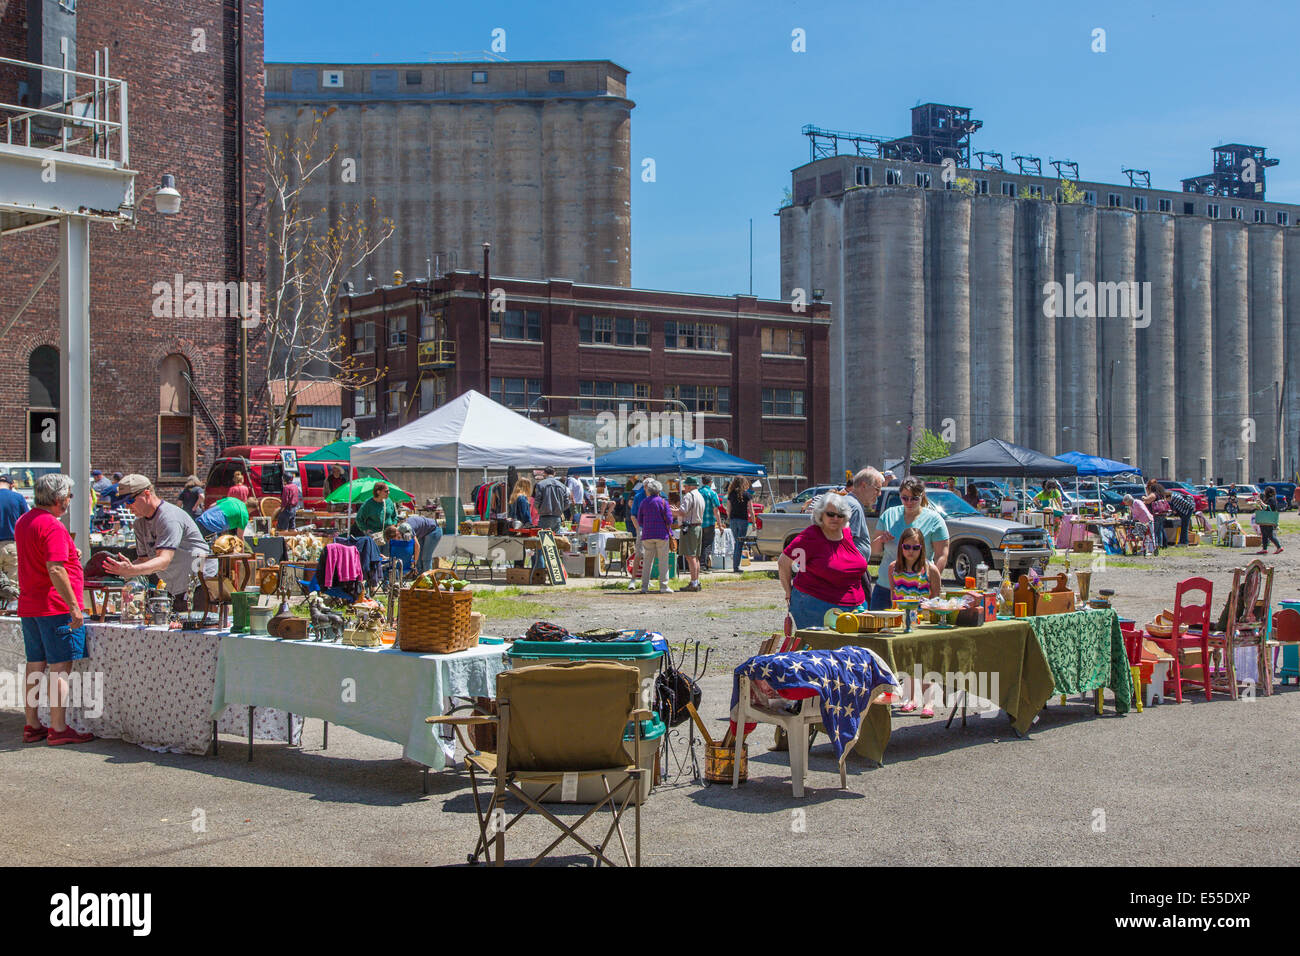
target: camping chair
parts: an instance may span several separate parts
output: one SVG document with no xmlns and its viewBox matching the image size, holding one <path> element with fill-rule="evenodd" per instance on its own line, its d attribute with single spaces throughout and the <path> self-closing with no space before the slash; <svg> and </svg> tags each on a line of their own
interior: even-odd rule
<svg viewBox="0 0 1300 956">
<path fill-rule="evenodd" d="M 1237 650 L 1244 648 L 1254 648 L 1255 693 L 1271 696 L 1273 671 L 1269 642 L 1266 636 L 1266 624 L 1274 569 L 1255 559 L 1244 568 L 1235 569 L 1224 618 L 1224 631 L 1210 634 L 1209 646 L 1213 665 L 1212 682 L 1215 690 L 1228 693 L 1232 700 L 1238 700 L 1241 686 L 1251 683 L 1238 678 Z"/>
<path fill-rule="evenodd" d="M 640 819 L 643 771 L 629 754 L 623 737 L 630 722 L 635 738 L 627 744 L 641 750 L 641 721 L 653 719 L 653 713 L 640 705 L 640 671 L 634 666 L 605 662 L 573 661 L 508 670 L 497 675 L 498 716 L 432 716 L 427 723 L 466 726 L 489 724 L 497 726 L 498 752 L 477 751 L 466 754 L 479 829 L 478 841 L 469 861 L 487 860 L 490 845 L 495 843 L 495 864 L 504 865 L 506 831 L 532 810 L 563 831 L 531 863 L 535 865 L 568 837 L 580 844 L 600 862 L 614 865 L 604 852 L 616 833 L 626 864 L 640 866 Z M 598 778 L 604 795 L 571 826 L 542 806 L 542 801 L 558 787 L 563 798 L 584 779 Z M 613 817 L 602 841 L 595 846 L 576 831 L 606 805 Z M 629 853 L 621 824 L 630 803 L 635 811 L 634 855 Z M 479 773 L 493 781 L 492 794 L 485 809 L 479 793 Z M 507 822 L 504 805 L 508 793 L 523 803 L 525 807 Z"/>
<path fill-rule="evenodd" d="M 1211 699 L 1210 660 L 1210 633 L 1209 620 L 1213 583 L 1205 578 L 1195 577 L 1184 580 L 1177 585 L 1171 628 L 1168 638 L 1148 632 L 1147 639 L 1173 656 L 1173 677 L 1176 701 L 1182 703 L 1183 683 L 1203 687 L 1207 701 Z M 1201 679 L 1185 678 L 1181 674 L 1183 650 L 1197 647 L 1200 651 Z M 1193 604 L 1188 598 L 1198 594 L 1203 595 L 1203 604 Z"/>
<path fill-rule="evenodd" d="M 411 570 L 414 565 L 414 555 L 415 541 L 394 539 L 388 543 L 389 549 L 389 556 L 384 563 L 384 574 L 385 580 L 391 580 L 392 571 L 396 570 L 399 579 L 406 576 Z"/>
</svg>

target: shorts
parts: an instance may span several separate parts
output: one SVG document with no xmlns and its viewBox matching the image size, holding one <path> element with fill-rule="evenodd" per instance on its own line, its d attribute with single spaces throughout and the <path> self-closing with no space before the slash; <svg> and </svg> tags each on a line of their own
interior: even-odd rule
<svg viewBox="0 0 1300 956">
<path fill-rule="evenodd" d="M 698 525 L 690 527 L 681 528 L 678 550 L 683 557 L 698 557 L 701 551 L 702 537 L 702 528 Z"/>
<path fill-rule="evenodd" d="M 73 630 L 68 625 L 71 617 L 68 613 L 54 615 L 20 618 L 21 622 L 27 661 L 33 663 L 42 662 L 52 664 L 64 663 L 82 659 L 85 655 L 86 626 Z"/>
</svg>

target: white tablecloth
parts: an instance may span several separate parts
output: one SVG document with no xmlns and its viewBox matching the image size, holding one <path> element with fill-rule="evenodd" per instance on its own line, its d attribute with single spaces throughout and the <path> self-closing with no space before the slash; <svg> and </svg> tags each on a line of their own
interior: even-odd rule
<svg viewBox="0 0 1300 956">
<path fill-rule="evenodd" d="M 69 707 L 68 723 L 79 731 L 132 742 L 152 751 L 205 754 L 212 740 L 213 696 L 220 642 L 225 632 L 169 630 L 165 628 L 109 623 L 87 623 L 87 659 L 74 663 L 72 671 L 85 689 L 102 688 L 102 712 L 93 717 L 96 706 Z M 22 689 L 26 658 L 20 623 L 16 618 L 0 618 L 0 669 L 13 675 L 10 686 Z M 258 707 L 254 715 L 254 737 L 284 741 L 287 737 L 287 713 Z M 247 710 L 219 710 L 219 732 L 247 736 Z M 300 739 L 302 720 L 294 715 L 294 743 Z M 6 708 L 21 707 L 21 697 L 2 701 Z M 41 708 L 41 719 L 48 723 L 48 708 Z"/>
<path fill-rule="evenodd" d="M 337 644 L 279 640 L 270 638 L 229 635 L 222 639 L 213 713 L 228 705 L 270 706 L 324 720 L 403 745 L 404 755 L 429 767 L 440 770 L 454 754 L 454 739 L 442 739 L 425 720 L 428 716 L 446 713 L 450 696 L 496 696 L 496 675 L 507 668 L 504 644 L 483 644 L 455 654 L 415 654 L 384 648 L 359 648 Z"/>
</svg>

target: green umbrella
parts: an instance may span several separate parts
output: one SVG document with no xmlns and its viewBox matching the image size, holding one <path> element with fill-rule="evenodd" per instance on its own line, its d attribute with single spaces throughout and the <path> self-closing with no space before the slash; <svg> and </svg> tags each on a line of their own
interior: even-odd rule
<svg viewBox="0 0 1300 956">
<path fill-rule="evenodd" d="M 299 461 L 350 461 L 350 447 L 362 440 L 355 437 L 345 437 L 336 440 L 312 453 L 301 457 Z"/>
<path fill-rule="evenodd" d="M 372 495 L 374 486 L 379 483 L 385 483 L 390 490 L 390 498 L 395 502 L 409 502 L 413 500 L 411 496 L 393 484 L 382 479 L 373 477 L 362 477 L 354 480 L 336 489 L 325 498 L 326 503 L 355 503 L 369 499 Z"/>
</svg>

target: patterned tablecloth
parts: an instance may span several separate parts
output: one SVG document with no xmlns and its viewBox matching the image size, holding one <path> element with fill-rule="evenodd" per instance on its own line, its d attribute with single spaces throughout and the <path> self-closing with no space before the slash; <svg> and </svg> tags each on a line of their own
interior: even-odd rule
<svg viewBox="0 0 1300 956">
<path fill-rule="evenodd" d="M 68 723 L 79 731 L 132 742 L 152 751 L 206 754 L 212 741 L 213 697 L 221 640 L 226 632 L 169 630 L 165 628 L 109 623 L 87 623 L 87 658 L 72 665 L 82 692 L 82 705 L 69 707 Z M 0 618 L 0 672 L 11 673 L 10 686 L 18 689 L 20 696 L 2 701 L 7 709 L 20 704 L 26 658 L 20 623 L 16 618 Z M 254 713 L 254 733 L 257 738 L 284 741 L 287 737 L 287 713 L 260 707 Z M 219 711 L 219 732 L 247 736 L 247 710 L 229 708 Z M 294 744 L 301 739 L 302 718 L 294 715 Z M 41 707 L 41 719 L 48 723 L 48 708 Z"/>
<path fill-rule="evenodd" d="M 1055 683 L 1055 694 L 1079 694 L 1106 687 L 1114 693 L 1117 713 L 1128 713 L 1133 695 L 1132 677 L 1117 614 L 1114 610 L 1086 610 L 1069 613 L 1030 617 L 1026 619 L 1042 647 Z"/>
<path fill-rule="evenodd" d="M 454 738 L 438 736 L 425 718 L 447 712 L 449 697 L 496 697 L 496 674 L 508 668 L 504 644 L 483 644 L 455 654 L 416 654 L 385 648 L 359 648 L 337 644 L 278 640 L 273 638 L 226 635 L 222 640 L 213 707 L 215 712 L 228 705 L 269 705 L 351 728 L 359 732 L 404 745 L 404 755 L 433 769 L 442 769 L 454 753 Z"/>
</svg>

